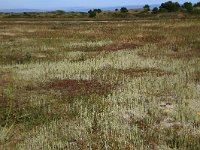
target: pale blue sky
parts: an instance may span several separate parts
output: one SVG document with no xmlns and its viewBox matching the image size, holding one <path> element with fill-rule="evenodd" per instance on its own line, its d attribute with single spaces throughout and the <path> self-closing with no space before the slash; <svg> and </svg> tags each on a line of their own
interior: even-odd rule
<svg viewBox="0 0 200 150">
<path fill-rule="evenodd" d="M 154 4 L 159 4 L 166 1 L 167 0 L 0 0 L 0 9 L 16 9 L 20 8 L 37 9 L 47 9 L 58 8 L 77 7 L 93 7 L 95 8 L 116 6 L 135 5 Z M 177 1 L 180 3 L 186 2 L 188 0 L 174 0 Z M 191 0 L 191 2 L 195 3 L 199 1 L 200 0 Z"/>
</svg>

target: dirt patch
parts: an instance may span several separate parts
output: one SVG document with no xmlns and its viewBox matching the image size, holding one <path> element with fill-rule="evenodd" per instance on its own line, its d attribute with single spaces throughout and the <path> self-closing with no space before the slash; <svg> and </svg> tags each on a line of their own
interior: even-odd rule
<svg viewBox="0 0 200 150">
<path fill-rule="evenodd" d="M 154 68 L 132 68 L 128 69 L 125 70 L 121 69 L 120 68 L 119 72 L 126 75 L 136 77 L 148 75 L 154 75 L 159 77 L 160 76 L 166 75 L 170 75 L 173 73 L 167 72 L 165 71 L 160 69 Z"/>
<path fill-rule="evenodd" d="M 101 83 L 96 80 L 54 80 L 49 83 L 48 83 L 47 87 L 51 89 L 63 90 L 68 92 L 73 95 L 80 94 L 91 94 L 93 93 L 103 95 L 101 94 L 105 94 L 114 88 L 113 87 L 113 86 L 109 84 Z"/>
</svg>

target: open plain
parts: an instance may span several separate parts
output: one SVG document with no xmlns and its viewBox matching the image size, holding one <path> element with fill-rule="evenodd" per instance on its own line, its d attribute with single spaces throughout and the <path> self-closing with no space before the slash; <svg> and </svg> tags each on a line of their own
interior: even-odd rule
<svg viewBox="0 0 200 150">
<path fill-rule="evenodd" d="M 114 149 L 169 150 L 167 149 L 200 150 L 200 144 L 200 29 L 200 20 L 194 19 L 163 19 L 158 20 L 112 21 L 80 21 L 69 22 L 65 21 L 0 21 L 0 28 L 0 149 L 31 149 L 35 150 L 50 149 L 104 149 L 109 150 Z"/>
</svg>

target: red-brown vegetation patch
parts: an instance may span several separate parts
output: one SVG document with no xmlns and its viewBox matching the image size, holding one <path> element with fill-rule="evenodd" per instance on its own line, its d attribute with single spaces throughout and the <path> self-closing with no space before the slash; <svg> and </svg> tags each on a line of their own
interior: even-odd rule
<svg viewBox="0 0 200 150">
<path fill-rule="evenodd" d="M 104 50 L 110 51 L 114 51 L 128 49 L 134 49 L 138 47 L 142 46 L 149 43 L 159 43 L 165 40 L 166 38 L 165 36 L 159 35 L 151 35 L 139 34 L 135 37 L 121 37 L 119 40 L 112 44 L 108 45 L 107 44 L 104 48 Z"/>
<path fill-rule="evenodd" d="M 160 69 L 154 68 L 131 68 L 129 69 L 124 69 L 126 70 L 120 69 L 119 71 L 120 73 L 130 76 L 136 77 L 148 75 L 154 75 L 159 77 L 160 76 L 166 75 L 170 75 L 173 73 L 167 72 L 165 71 Z"/>
<path fill-rule="evenodd" d="M 141 41 L 140 42 L 144 44 L 151 43 L 157 43 L 161 42 L 166 39 L 166 37 L 161 35 L 138 35 L 137 38 L 137 40 Z"/>
<path fill-rule="evenodd" d="M 105 94 L 114 88 L 113 87 L 113 86 L 109 84 L 101 83 L 96 80 L 71 80 L 65 79 L 67 80 L 54 80 L 49 83 L 48 84 L 48 88 L 54 89 L 67 91 L 68 92 L 73 95 L 76 94 L 93 94 L 91 93 L 100 94 Z"/>
</svg>

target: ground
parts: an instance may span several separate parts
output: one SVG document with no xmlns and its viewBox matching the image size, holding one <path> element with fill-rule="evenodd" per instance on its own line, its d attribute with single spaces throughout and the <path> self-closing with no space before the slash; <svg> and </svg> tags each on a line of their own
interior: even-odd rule
<svg viewBox="0 0 200 150">
<path fill-rule="evenodd" d="M 165 20 L 106 21 L 100 22 L 90 21 L 4 21 L 0 21 L 0 140 L 0 149 L 71 149 L 125 149 L 158 150 L 177 149 L 200 150 L 200 35 L 200 20 L 190 19 L 168 19 Z"/>
</svg>

